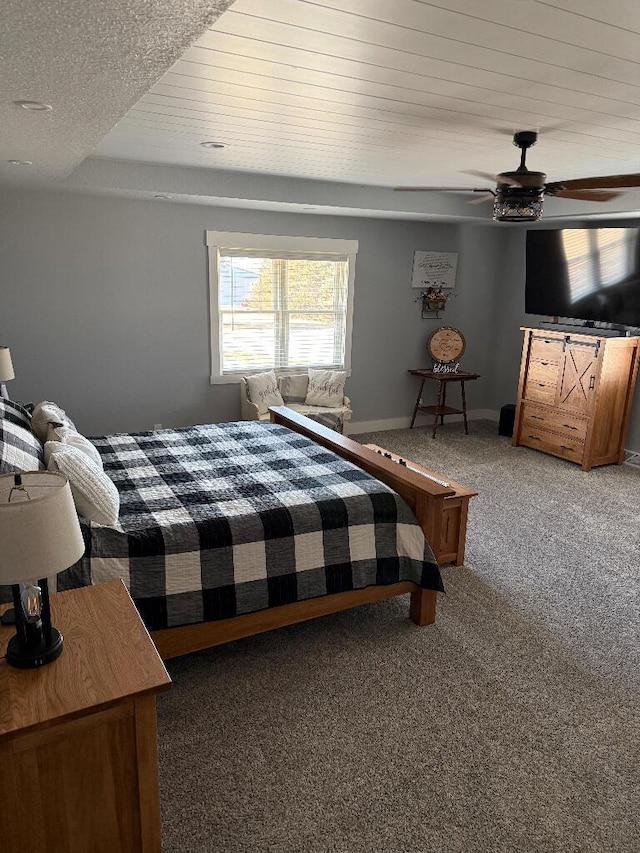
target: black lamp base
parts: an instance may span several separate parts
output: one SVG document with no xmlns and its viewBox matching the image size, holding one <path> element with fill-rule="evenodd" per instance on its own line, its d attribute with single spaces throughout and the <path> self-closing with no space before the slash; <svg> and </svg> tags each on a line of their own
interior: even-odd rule
<svg viewBox="0 0 640 853">
<path fill-rule="evenodd" d="M 27 648 L 17 635 L 11 638 L 7 646 L 6 659 L 9 664 L 17 668 L 27 669 L 40 667 L 49 663 L 59 657 L 63 649 L 63 637 L 57 629 L 51 627 L 51 642 L 46 646 L 44 640 L 33 648 Z"/>
</svg>

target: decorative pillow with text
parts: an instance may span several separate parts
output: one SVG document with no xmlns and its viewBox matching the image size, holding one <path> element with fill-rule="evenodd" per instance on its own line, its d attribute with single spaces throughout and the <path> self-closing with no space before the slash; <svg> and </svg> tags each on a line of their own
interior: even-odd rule
<svg viewBox="0 0 640 853">
<path fill-rule="evenodd" d="M 269 406 L 283 406 L 284 402 L 281 394 L 279 390 L 274 370 L 251 376 L 245 377 L 247 385 L 249 400 L 258 407 L 258 414 L 263 415 L 267 413 Z"/>
<path fill-rule="evenodd" d="M 311 405 L 336 408 L 343 406 L 344 390 L 346 379 L 346 372 L 329 370 L 315 369 L 309 368 L 309 382 L 305 401 L 305 405 Z"/>
</svg>

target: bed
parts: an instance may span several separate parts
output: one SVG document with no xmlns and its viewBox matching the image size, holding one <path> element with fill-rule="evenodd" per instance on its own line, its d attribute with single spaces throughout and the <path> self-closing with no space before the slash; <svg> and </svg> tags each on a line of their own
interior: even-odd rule
<svg viewBox="0 0 640 853">
<path fill-rule="evenodd" d="M 77 564 L 55 578 L 58 591 L 123 578 L 154 641 L 165 659 L 333 612 L 403 594 L 411 593 L 410 616 L 420 626 L 435 620 L 436 593 L 443 588 L 438 566 L 428 543 L 431 508 L 448 491 L 286 407 L 272 408 L 270 423 L 248 421 L 91 438 L 121 496 L 118 528 L 81 521 L 87 552 Z"/>
</svg>

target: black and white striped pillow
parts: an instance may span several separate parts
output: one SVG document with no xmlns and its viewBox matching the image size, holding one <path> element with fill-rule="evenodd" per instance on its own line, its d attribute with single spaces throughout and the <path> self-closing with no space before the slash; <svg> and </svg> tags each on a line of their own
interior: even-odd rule
<svg viewBox="0 0 640 853">
<path fill-rule="evenodd" d="M 32 434 L 30 416 L 27 410 L 19 404 L 4 398 L 0 398 L 0 473 L 10 473 L 18 471 L 40 470 L 44 468 L 43 448 L 42 444 L 37 437 Z"/>
<path fill-rule="evenodd" d="M 0 396 L 0 420 L 8 420 L 17 425 L 22 426 L 31 431 L 31 416 L 28 410 L 21 404 Z"/>
</svg>

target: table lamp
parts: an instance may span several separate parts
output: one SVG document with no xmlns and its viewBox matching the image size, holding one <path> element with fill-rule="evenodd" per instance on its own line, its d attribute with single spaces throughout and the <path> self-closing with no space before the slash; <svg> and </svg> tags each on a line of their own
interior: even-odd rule
<svg viewBox="0 0 640 853">
<path fill-rule="evenodd" d="M 51 624 L 47 577 L 58 573 L 72 565 L 83 555 L 85 547 L 69 484 L 64 475 L 52 472 L 39 471 L 0 475 L 0 584 L 11 584 L 15 611 L 16 635 L 10 639 L 6 654 L 7 663 L 19 668 L 32 668 L 44 665 L 54 660 L 62 653 L 63 637 Z"/>
<path fill-rule="evenodd" d="M 0 397 L 8 399 L 8 396 L 5 382 L 14 379 L 15 377 L 11 356 L 10 349 L 4 346 L 0 346 Z"/>
</svg>

